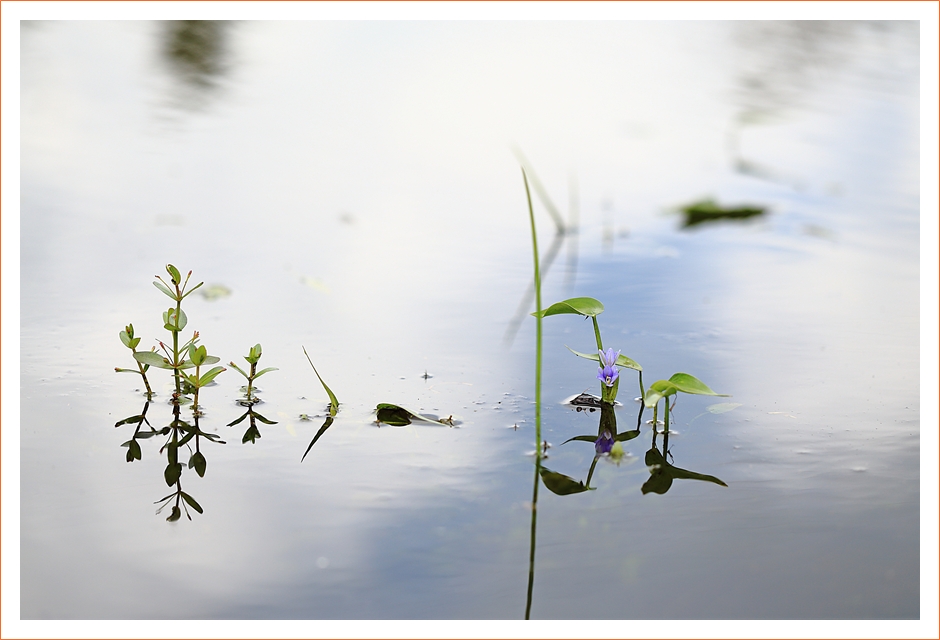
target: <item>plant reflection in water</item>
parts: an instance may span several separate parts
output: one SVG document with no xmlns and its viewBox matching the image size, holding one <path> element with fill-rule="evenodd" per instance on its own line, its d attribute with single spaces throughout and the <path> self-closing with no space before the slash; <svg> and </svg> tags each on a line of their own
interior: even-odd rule
<svg viewBox="0 0 940 640">
<path fill-rule="evenodd" d="M 183 464 L 180 460 L 180 451 L 184 446 L 189 453 L 187 467 L 194 470 L 199 477 L 204 477 L 207 465 L 206 457 L 200 449 L 200 438 L 219 444 L 226 444 L 218 435 L 202 431 L 199 426 L 199 414 L 194 412 L 192 425 L 181 418 L 179 402 L 172 404 L 172 422 L 159 430 L 154 429 L 147 418 L 147 414 L 150 404 L 149 398 L 145 403 L 140 414 L 126 418 L 116 423 L 115 427 L 131 424 L 137 425 L 131 439 L 121 445 L 128 447 L 126 461 L 142 460 L 142 450 L 138 441 L 164 435 L 167 439 L 159 451 L 161 455 L 165 452 L 167 457 L 167 465 L 164 470 L 164 479 L 168 487 L 176 487 L 174 492 L 158 500 L 153 504 L 160 504 L 157 514 L 172 503 L 171 515 L 166 519 L 171 522 L 179 520 L 184 511 L 191 521 L 189 507 L 201 514 L 204 510 L 199 503 L 182 488 Z M 145 424 L 149 429 L 143 430 Z"/>
</svg>

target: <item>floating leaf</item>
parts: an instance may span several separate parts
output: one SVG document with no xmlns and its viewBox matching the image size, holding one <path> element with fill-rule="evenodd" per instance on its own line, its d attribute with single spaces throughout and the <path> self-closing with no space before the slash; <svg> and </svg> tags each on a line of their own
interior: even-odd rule
<svg viewBox="0 0 940 640">
<path fill-rule="evenodd" d="M 768 210 L 764 206 L 746 205 L 735 207 L 721 207 L 714 200 L 706 199 L 680 208 L 681 212 L 685 215 L 684 228 L 691 227 L 702 223 L 713 222 L 725 219 L 740 220 L 762 215 Z"/>
<path fill-rule="evenodd" d="M 404 426 L 410 424 L 412 419 L 437 424 L 442 424 L 448 426 L 454 426 L 455 421 L 451 418 L 439 419 L 432 417 L 421 415 L 394 404 L 386 403 L 379 403 L 376 408 L 376 417 L 379 422 L 383 422 L 392 426 Z"/>
<path fill-rule="evenodd" d="M 546 309 L 534 312 L 531 315 L 538 317 L 545 317 L 553 315 L 566 314 L 573 314 L 582 315 L 588 317 L 593 317 L 603 312 L 604 308 L 603 304 L 599 301 L 593 298 L 587 297 L 578 297 L 555 303 Z"/>
<path fill-rule="evenodd" d="M 713 414 L 719 414 L 723 413 L 728 412 L 742 405 L 741 403 L 719 403 L 707 406 L 706 411 Z"/>
<path fill-rule="evenodd" d="M 576 481 L 572 478 L 563 474 L 541 467 L 539 471 L 540 476 L 544 484 L 549 490 L 558 495 L 569 495 L 583 492 L 592 489 L 580 481 Z"/>
<path fill-rule="evenodd" d="M 213 284 L 208 286 L 201 292 L 201 296 L 210 301 L 230 296 L 232 292 L 228 287 L 220 284 Z M 196 290 L 197 286 L 192 291 Z"/>
</svg>

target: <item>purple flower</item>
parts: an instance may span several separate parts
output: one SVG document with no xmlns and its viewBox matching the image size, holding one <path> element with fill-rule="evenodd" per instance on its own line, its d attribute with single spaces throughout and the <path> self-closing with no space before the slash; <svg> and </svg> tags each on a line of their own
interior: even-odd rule
<svg viewBox="0 0 940 640">
<path fill-rule="evenodd" d="M 615 442 L 609 430 L 605 430 L 601 436 L 595 441 L 595 450 L 597 455 L 609 454 Z"/>
<path fill-rule="evenodd" d="M 620 351 L 614 352 L 613 349 L 607 349 L 606 353 L 600 350 L 598 350 L 601 367 L 599 367 L 597 378 L 603 382 L 608 387 L 612 387 L 619 376 L 619 372 L 615 365 L 620 354 Z"/>
</svg>

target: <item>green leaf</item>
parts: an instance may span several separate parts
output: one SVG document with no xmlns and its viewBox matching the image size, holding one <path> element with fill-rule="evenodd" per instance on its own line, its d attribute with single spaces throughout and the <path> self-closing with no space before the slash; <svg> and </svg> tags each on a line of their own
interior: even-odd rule
<svg viewBox="0 0 940 640">
<path fill-rule="evenodd" d="M 167 485 L 171 486 L 177 482 L 180 478 L 182 473 L 182 464 L 178 463 L 171 463 L 167 465 L 164 473 L 164 477 Z"/>
<path fill-rule="evenodd" d="M 653 408 L 660 399 L 676 394 L 678 389 L 669 381 L 659 380 L 650 385 L 644 397 L 644 403 L 647 408 Z"/>
<path fill-rule="evenodd" d="M 151 350 L 146 352 L 137 352 L 133 354 L 135 360 L 143 364 L 153 366 L 164 369 L 171 369 L 173 368 L 168 359 Z"/>
<path fill-rule="evenodd" d="M 203 510 L 196 500 L 186 493 L 181 491 L 181 495 L 188 505 L 194 509 L 198 513 L 202 514 Z"/>
<path fill-rule="evenodd" d="M 175 293 L 165 286 L 165 285 L 158 281 L 154 281 L 153 284 L 161 291 L 169 297 L 175 301 L 176 297 Z"/>
<path fill-rule="evenodd" d="M 631 358 L 623 355 L 619 355 L 615 365 L 639 371 L 642 371 L 642 366 Z M 574 354 L 580 357 L 598 362 L 600 362 L 599 354 L 596 352 L 592 354 L 579 352 L 572 349 L 566 345 L 566 348 Z"/>
<path fill-rule="evenodd" d="M 222 372 L 226 370 L 225 368 L 220 366 L 213 368 L 201 376 L 198 382 L 200 387 L 204 386 L 208 384 L 217 376 Z"/>
<path fill-rule="evenodd" d="M 131 345 L 132 337 L 123 329 L 119 334 L 121 340 L 124 345 L 129 348 L 133 348 Z"/>
<path fill-rule="evenodd" d="M 207 463 L 205 456 L 201 452 L 197 451 L 192 455 L 188 464 L 189 468 L 194 468 L 199 477 L 204 477 L 206 469 Z"/>
<path fill-rule="evenodd" d="M 679 391 L 690 394 L 703 395 L 709 395 L 727 397 L 729 394 L 719 394 L 710 389 L 709 387 L 695 377 L 685 373 L 677 373 L 670 377 L 669 382 Z"/>
<path fill-rule="evenodd" d="M 544 484 L 549 490 L 558 495 L 569 495 L 583 492 L 591 489 L 581 481 L 576 481 L 572 478 L 563 474 L 542 467 L 539 471 L 540 476 Z"/>
<path fill-rule="evenodd" d="M 171 277 L 174 284 L 179 284 L 182 282 L 181 275 L 179 271 L 175 266 L 171 264 L 167 264 L 166 269 Z"/>
<path fill-rule="evenodd" d="M 325 391 L 326 391 L 330 399 L 330 413 L 333 417 L 337 414 L 339 405 L 338 399 L 329 387 L 325 383 L 313 364 L 303 345 L 302 348 L 307 358 Z M 260 345 L 258 345 L 259 351 L 260 353 Z"/>
<path fill-rule="evenodd" d="M 204 364 L 205 360 L 208 355 L 206 347 L 204 345 L 196 346 L 195 344 L 191 344 L 189 348 L 189 353 L 190 359 L 194 365 L 199 366 Z"/>
<path fill-rule="evenodd" d="M 255 364 L 259 361 L 262 354 L 262 348 L 259 342 L 253 347 L 250 348 L 249 355 L 245 357 L 246 361 L 247 361 L 251 364 Z"/>
<path fill-rule="evenodd" d="M 537 317 L 545 317 L 553 315 L 566 314 L 576 314 L 588 317 L 596 316 L 604 311 L 604 307 L 602 303 L 594 298 L 586 297 L 578 297 L 555 303 L 546 309 L 530 314 Z"/>
<path fill-rule="evenodd" d="M 275 371 L 279 369 L 274 367 L 270 367 L 264 369 L 260 371 L 255 373 L 255 379 L 259 378 L 259 377 L 268 372 Z"/>
<path fill-rule="evenodd" d="M 183 295 L 180 299 L 181 300 L 188 296 L 201 287 L 204 283 L 205 282 L 200 282 Z"/>
<path fill-rule="evenodd" d="M 437 424 L 443 424 L 449 426 L 454 426 L 450 422 L 420 415 L 407 409 L 397 405 L 388 403 L 379 403 L 376 408 L 376 417 L 378 421 L 394 426 L 404 426 L 410 424 L 412 419 Z"/>
<path fill-rule="evenodd" d="M 247 379 L 249 378 L 249 375 L 233 362 L 230 362 L 228 365 L 232 367 Z"/>
</svg>

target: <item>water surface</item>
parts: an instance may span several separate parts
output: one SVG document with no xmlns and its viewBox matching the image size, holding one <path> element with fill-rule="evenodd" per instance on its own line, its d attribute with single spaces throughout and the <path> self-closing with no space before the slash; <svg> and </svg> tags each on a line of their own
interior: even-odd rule
<svg viewBox="0 0 940 640">
<path fill-rule="evenodd" d="M 645 384 L 684 370 L 732 399 L 681 396 L 673 415 L 669 462 L 728 484 L 676 479 L 666 494 L 642 493 L 653 435 L 645 423 L 619 465 L 599 460 L 588 492 L 562 496 L 539 489 L 532 619 L 898 619 L 920 618 L 919 29 L 917 23 L 247 22 L 201 23 L 29 22 L 22 26 L 21 233 L 20 615 L 24 619 L 520 619 L 525 614 L 532 512 L 535 325 L 526 303 L 532 262 L 518 149 L 573 232 L 560 237 L 541 199 L 535 201 L 542 251 L 558 250 L 543 283 L 546 303 L 577 295 L 601 299 L 604 342 L 643 364 Z M 160 316 L 170 302 L 150 284 L 168 261 L 231 295 L 187 298 L 183 306 L 209 352 L 239 363 L 255 342 L 264 345 L 262 365 L 280 368 L 261 379 L 261 439 L 243 445 L 238 373 L 227 370 L 203 394 L 202 430 L 219 434 L 227 444 L 201 443 L 209 464 L 204 479 L 184 469 L 183 486 L 205 510 L 171 524 L 152 504 L 167 493 L 160 437 L 142 441 L 142 461 L 126 464 L 122 447 L 134 426 L 112 426 L 145 405 L 139 378 L 113 370 L 134 365 L 117 332 L 132 321 L 145 349 L 166 337 Z M 597 391 L 596 367 L 568 352 L 595 348 L 589 321 L 564 315 L 545 319 L 543 436 L 551 445 L 544 467 L 583 480 L 595 455 L 590 443 L 563 441 L 596 431 L 598 415 L 561 405 L 572 394 Z M 458 420 L 458 425 L 376 426 L 373 411 L 382 401 Z M 707 199 L 726 207 L 757 206 L 756 215 L 688 224 L 678 209 Z M 303 354 L 303 345 L 343 405 L 334 423 L 300 461 L 326 416 L 327 398 Z M 636 427 L 636 375 L 624 369 L 617 420 L 621 430 Z M 171 420 L 169 376 L 152 373 L 158 395 L 146 414 L 157 430 Z M 709 405 L 740 402 L 732 412 L 709 413 Z"/>
</svg>

